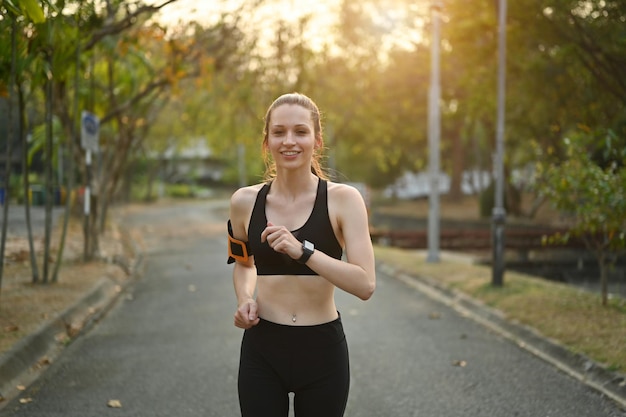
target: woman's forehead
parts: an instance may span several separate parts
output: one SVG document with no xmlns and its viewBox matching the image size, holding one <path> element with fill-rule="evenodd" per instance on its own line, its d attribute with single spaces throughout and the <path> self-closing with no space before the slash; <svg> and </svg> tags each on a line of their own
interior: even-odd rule
<svg viewBox="0 0 626 417">
<path fill-rule="evenodd" d="M 299 105 L 293 104 L 284 104 L 274 108 L 271 114 L 270 121 L 271 125 L 304 124 L 311 125 L 312 123 L 311 114 L 309 110 Z"/>
</svg>

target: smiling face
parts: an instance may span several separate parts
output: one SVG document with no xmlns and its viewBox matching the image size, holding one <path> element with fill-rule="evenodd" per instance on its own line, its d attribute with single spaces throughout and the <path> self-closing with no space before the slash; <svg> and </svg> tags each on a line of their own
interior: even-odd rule
<svg viewBox="0 0 626 417">
<path fill-rule="evenodd" d="M 277 169 L 296 169 L 300 168 L 310 172 L 312 160 L 315 150 L 319 145 L 314 124 L 309 109 L 297 104 L 283 104 L 274 108 L 271 113 L 267 125 L 267 130 L 264 142 L 264 147 L 271 155 Z"/>
<path fill-rule="evenodd" d="M 263 179 L 268 180 L 274 178 L 280 165 L 290 168 L 299 164 L 308 165 L 312 173 L 323 179 L 328 179 L 320 163 L 324 146 L 322 132 L 321 116 L 318 106 L 308 97 L 299 93 L 289 93 L 279 96 L 269 107 L 264 118 L 265 124 L 263 133 L 264 137 L 262 147 L 266 170 Z M 285 152 L 275 146 L 278 142 Z M 284 134 L 284 139 L 279 136 Z M 309 143 L 306 147 L 303 143 Z M 311 151 L 311 140 L 313 143 Z"/>
</svg>

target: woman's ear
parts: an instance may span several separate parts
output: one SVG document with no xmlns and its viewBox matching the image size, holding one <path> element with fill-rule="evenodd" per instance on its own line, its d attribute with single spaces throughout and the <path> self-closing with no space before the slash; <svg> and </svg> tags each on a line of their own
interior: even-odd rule
<svg viewBox="0 0 626 417">
<path fill-rule="evenodd" d="M 314 150 L 315 149 L 317 151 L 321 151 L 323 148 L 323 139 L 321 136 L 317 136 L 315 140 Z"/>
</svg>

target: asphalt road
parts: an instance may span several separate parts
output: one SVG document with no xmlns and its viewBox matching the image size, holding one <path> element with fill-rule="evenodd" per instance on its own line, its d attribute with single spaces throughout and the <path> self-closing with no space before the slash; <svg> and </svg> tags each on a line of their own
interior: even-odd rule
<svg viewBox="0 0 626 417">
<path fill-rule="evenodd" d="M 24 237 L 28 236 L 28 232 L 26 222 L 25 206 L 11 204 L 8 211 L 7 234 L 10 236 Z M 31 225 L 34 235 L 39 236 L 43 236 L 45 225 L 45 208 L 41 206 L 31 206 L 30 209 Z M 54 206 L 53 208 L 51 220 L 53 225 L 57 223 L 65 211 L 63 206 Z M 2 215 L 0 215 L 0 228 L 3 224 Z M 4 210 L 4 207 L 0 205 L 0 210 Z"/>
<path fill-rule="evenodd" d="M 142 230 L 144 239 L 141 243 L 147 257 L 145 274 L 109 314 L 88 333 L 78 338 L 35 384 L 19 398 L 32 398 L 31 403 L 21 404 L 16 400 L 2 409 L 0 416 L 47 417 L 131 416 L 136 417 L 238 416 L 236 379 L 241 331 L 232 325 L 235 302 L 231 279 L 231 266 L 226 264 L 225 223 L 227 214 L 223 204 L 203 202 L 169 207 L 156 207 L 128 214 L 128 225 Z M 350 348 L 352 383 L 346 417 L 434 416 L 441 417 L 487 417 L 491 416 L 556 417 L 622 417 L 626 416 L 613 402 L 478 324 L 391 277 L 379 272 L 377 292 L 370 301 L 364 302 L 338 291 L 337 298 Z M 122 408 L 111 408 L 106 404 L 115 399 Z"/>
</svg>

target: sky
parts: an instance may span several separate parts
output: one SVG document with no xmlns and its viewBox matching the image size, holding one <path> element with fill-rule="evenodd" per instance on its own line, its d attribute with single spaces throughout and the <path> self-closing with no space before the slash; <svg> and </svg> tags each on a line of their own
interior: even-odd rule
<svg viewBox="0 0 626 417">
<path fill-rule="evenodd" d="M 307 28 L 309 33 L 305 33 L 313 49 L 318 49 L 332 42 L 333 26 L 338 22 L 338 12 L 342 0 L 265 0 L 263 5 L 259 7 L 251 17 L 248 27 L 261 33 L 261 37 L 266 36 L 270 38 L 275 33 L 274 28 L 276 20 L 281 18 L 288 21 L 294 21 L 304 16 L 310 16 L 311 20 Z M 164 23 L 172 25 L 193 20 L 208 24 L 223 11 L 233 11 L 243 4 L 248 0 L 180 0 L 162 8 L 159 19 Z M 393 0 L 379 2 L 384 5 L 382 9 L 372 10 L 373 15 L 378 24 L 391 33 L 382 42 L 390 45 L 380 45 L 383 47 L 405 43 L 409 47 L 422 39 L 422 30 L 417 24 L 414 30 L 407 31 L 405 26 L 401 33 L 394 31 L 395 20 L 401 18 L 401 12 Z M 407 7 L 422 9 L 429 4 L 424 1 L 418 1 Z M 163 0 L 152 0 L 152 3 L 158 3 Z"/>
<path fill-rule="evenodd" d="M 317 31 L 330 28 L 336 21 L 340 0 L 266 0 L 264 5 L 260 6 L 255 13 L 250 24 L 262 31 L 273 32 L 272 27 L 277 18 L 288 20 L 296 20 L 302 16 L 311 15 Z M 196 20 L 202 23 L 211 23 L 211 19 L 218 15 L 222 11 L 232 11 L 247 0 L 178 0 L 178 1 L 162 8 L 159 19 L 164 23 L 174 25 L 181 22 Z M 151 2 L 157 4 L 159 0 L 154 0 Z"/>
</svg>

